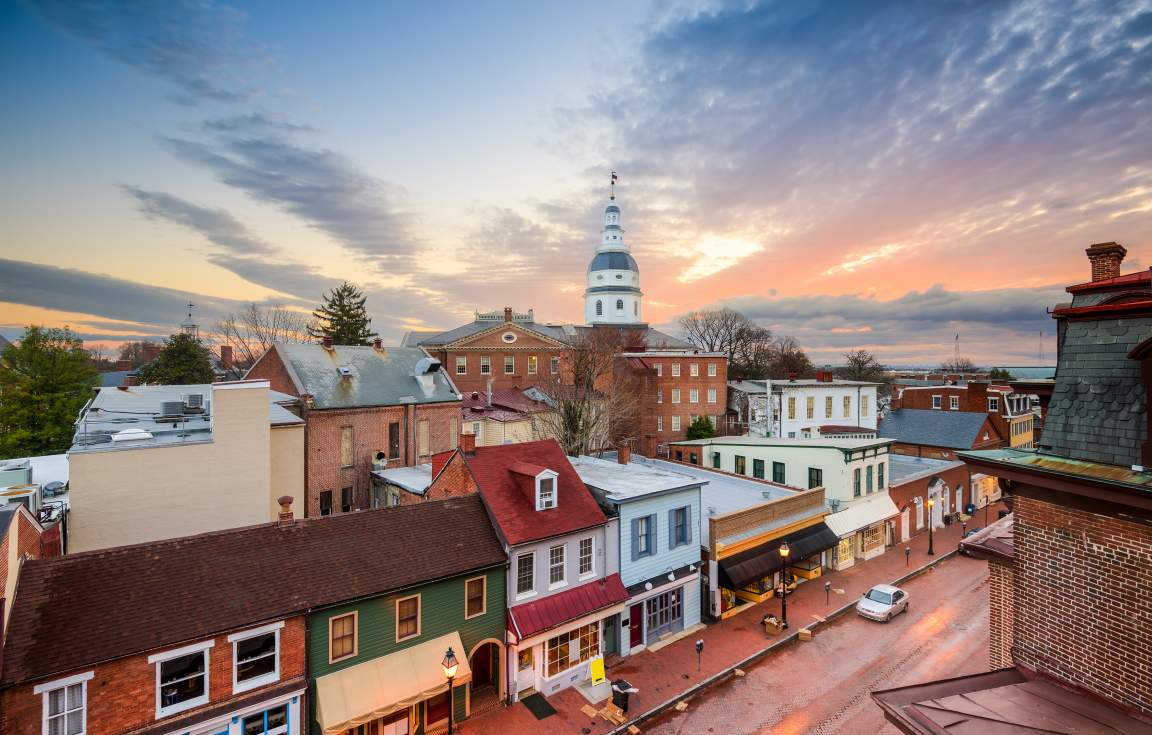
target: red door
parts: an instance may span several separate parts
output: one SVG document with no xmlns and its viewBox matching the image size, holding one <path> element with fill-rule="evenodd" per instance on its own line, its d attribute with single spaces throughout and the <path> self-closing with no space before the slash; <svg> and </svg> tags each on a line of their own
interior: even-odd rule
<svg viewBox="0 0 1152 735">
<path fill-rule="evenodd" d="M 642 645 L 643 641 L 643 604 L 638 604 L 630 607 L 630 647 L 636 647 Z"/>
</svg>

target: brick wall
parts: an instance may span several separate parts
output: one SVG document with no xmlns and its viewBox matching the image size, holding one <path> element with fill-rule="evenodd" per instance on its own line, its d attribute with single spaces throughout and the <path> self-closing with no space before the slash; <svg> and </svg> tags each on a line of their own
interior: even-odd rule
<svg viewBox="0 0 1152 735">
<path fill-rule="evenodd" d="M 727 405 L 727 359 L 723 357 L 685 356 L 662 356 L 657 353 L 643 355 L 644 362 L 653 367 L 660 365 L 660 376 L 652 369 L 646 376 L 640 410 L 641 439 L 636 450 L 641 454 L 652 457 L 657 456 L 659 446 L 684 439 L 692 416 L 712 416 L 716 418 L 717 434 L 722 433 Z M 707 403 L 708 389 L 716 390 L 716 403 Z M 673 430 L 673 416 L 680 416 L 680 430 Z M 698 390 L 698 403 L 691 403 L 691 389 Z M 716 365 L 716 376 L 708 376 L 708 364 Z M 674 389 L 680 391 L 680 403 L 672 403 Z M 673 376 L 673 364 L 679 364 L 680 376 Z M 692 364 L 698 365 L 698 376 L 691 376 Z"/>
<path fill-rule="evenodd" d="M 1016 566 L 1013 607 L 1015 620 L 1013 657 L 1019 665 L 1051 675 L 1144 715 L 1152 715 L 1152 644 L 1148 635 L 1152 622 L 1152 526 L 1113 516 L 1102 502 L 1097 512 L 1055 503 L 1040 490 L 1024 487 L 1017 489 L 1014 512 Z"/>
<path fill-rule="evenodd" d="M 268 350 L 254 363 L 245 376 L 246 379 L 265 379 L 269 381 L 270 389 L 299 397 L 299 392 L 279 355 L 274 348 Z"/>
<path fill-rule="evenodd" d="M 94 678 L 87 682 L 87 732 L 95 734 L 122 733 L 163 722 L 155 718 L 156 698 L 156 664 L 148 664 L 148 655 L 165 649 L 150 652 L 63 673 L 44 681 L 49 681 L 89 671 L 94 671 Z M 8 735 L 41 735 L 43 697 L 32 692 L 37 681 L 5 690 L 0 696 L 0 731 Z M 216 637 L 209 656 L 210 701 L 201 707 L 171 715 L 168 720 L 183 719 L 200 711 L 232 700 L 232 644 L 228 642 L 226 633 Z M 281 681 L 303 676 L 305 668 L 304 618 L 298 617 L 287 620 L 280 634 L 280 661 Z M 252 696 L 258 689 L 243 693 L 244 697 Z"/>
<path fill-rule="evenodd" d="M 459 453 L 454 453 L 449 459 L 441 472 L 435 476 L 433 484 L 429 487 L 423 498 L 407 493 L 402 493 L 401 498 L 402 504 L 412 504 L 426 500 L 437 500 L 452 497 L 458 497 L 473 494 L 478 490 L 476 483 L 463 458 Z"/>
<path fill-rule="evenodd" d="M 937 478 L 942 479 L 950 493 L 949 507 L 950 511 L 955 489 L 960 483 L 965 486 L 962 494 L 963 506 L 974 502 L 969 469 L 965 466 L 957 466 L 931 475 L 910 481 L 889 485 L 889 495 L 896 507 L 902 511 L 908 507 L 909 529 L 909 537 L 927 531 L 927 505 L 924 511 L 925 523 L 920 526 L 916 526 L 916 507 L 913 500 L 917 497 L 928 500 L 928 486 Z M 903 537 L 903 512 L 895 517 L 894 537 L 898 543 Z M 970 528 L 983 524 L 983 516 L 978 516 L 979 522 L 969 523 Z"/>
<path fill-rule="evenodd" d="M 32 558 L 40 558 L 42 554 L 41 545 L 41 533 L 38 525 L 22 513 L 17 513 L 17 521 L 19 525 L 18 536 L 18 555 L 22 557 L 26 555 Z"/>
<path fill-rule="evenodd" d="M 990 558 L 989 563 L 990 641 L 989 662 L 991 669 L 1006 668 L 1014 666 L 1011 652 L 1013 644 L 1013 597 L 1014 575 L 1012 565 L 1006 562 Z"/>
</svg>

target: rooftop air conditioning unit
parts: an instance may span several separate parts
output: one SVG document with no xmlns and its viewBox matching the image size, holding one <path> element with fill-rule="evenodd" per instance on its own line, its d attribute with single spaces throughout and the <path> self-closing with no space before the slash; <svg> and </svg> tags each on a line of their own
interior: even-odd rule
<svg viewBox="0 0 1152 735">
<path fill-rule="evenodd" d="M 374 455 L 372 466 L 372 471 L 382 471 L 386 469 L 388 461 L 386 452 L 382 451 L 377 451 Z"/>
<path fill-rule="evenodd" d="M 24 505 L 35 518 L 39 516 L 41 505 L 41 489 L 39 485 L 33 484 L 8 486 L 0 491 L 0 504 L 7 504 L 18 503 Z"/>
<path fill-rule="evenodd" d="M 184 404 L 184 412 L 189 413 L 201 413 L 204 409 L 204 394 L 190 394 L 185 397 Z"/>
<path fill-rule="evenodd" d="M 184 401 L 162 401 L 160 415 L 163 417 L 179 417 L 184 415 L 185 411 L 185 405 Z"/>
</svg>

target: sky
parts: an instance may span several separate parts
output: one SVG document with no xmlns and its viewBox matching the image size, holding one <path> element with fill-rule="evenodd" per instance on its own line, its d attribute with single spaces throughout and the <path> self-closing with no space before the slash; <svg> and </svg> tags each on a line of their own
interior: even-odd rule
<svg viewBox="0 0 1152 735">
<path fill-rule="evenodd" d="M 190 300 L 203 328 L 248 302 L 310 310 L 332 286 L 348 279 L 365 290 L 374 328 L 390 343 L 409 330 L 452 328 L 479 310 L 533 308 L 539 321 L 579 322 L 586 268 L 598 242 L 610 171 L 618 171 L 623 226 L 640 268 L 647 321 L 675 333 L 676 318 L 694 309 L 731 305 L 781 335 L 793 335 L 816 362 L 838 362 L 846 349 L 869 348 L 889 364 L 936 364 L 956 349 L 985 366 L 1054 363 L 1054 324 L 1046 310 L 1067 299 L 1064 287 L 1090 277 L 1084 247 L 1115 240 L 1129 248 L 1124 272 L 1152 266 L 1152 2 L 728 2 L 709 0 L 382 3 L 52 0 L 0 1 L 0 334 L 16 338 L 26 324 L 69 325 L 93 344 L 175 332 Z"/>
</svg>

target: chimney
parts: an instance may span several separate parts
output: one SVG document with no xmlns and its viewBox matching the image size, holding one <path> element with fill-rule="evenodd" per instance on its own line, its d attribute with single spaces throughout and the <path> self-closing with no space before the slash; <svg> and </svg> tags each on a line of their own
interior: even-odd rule
<svg viewBox="0 0 1152 735">
<path fill-rule="evenodd" d="M 617 459 L 618 463 L 622 465 L 627 465 L 630 463 L 631 453 L 631 448 L 629 444 L 625 443 L 618 446 Z"/>
<path fill-rule="evenodd" d="M 1091 280 L 1095 282 L 1120 276 L 1120 265 L 1126 255 L 1127 249 L 1115 242 L 1096 243 L 1085 250 L 1091 265 Z"/>
<path fill-rule="evenodd" d="M 158 343 L 150 341 L 145 341 L 143 344 L 144 362 L 150 362 L 156 359 L 159 355 L 162 349 L 162 345 Z"/>
<path fill-rule="evenodd" d="M 378 337 L 375 337 L 372 342 L 373 349 L 378 352 L 382 352 L 383 350 L 382 342 L 382 338 Z"/>
<path fill-rule="evenodd" d="M 459 445 L 462 452 L 466 457 L 474 457 L 476 452 L 476 438 L 475 434 L 470 434 L 462 433 L 460 436 Z"/>
<path fill-rule="evenodd" d="M 322 346 L 327 350 L 333 350 L 333 340 L 331 336 L 324 336 L 322 339 Z"/>
<path fill-rule="evenodd" d="M 285 495 L 278 498 L 277 501 L 280 506 L 280 510 L 278 514 L 278 525 L 281 527 L 291 526 L 294 521 L 294 516 L 291 508 L 294 498 L 288 495 Z"/>
<path fill-rule="evenodd" d="M 797 376 L 797 372 L 789 372 L 788 374 L 788 378 L 789 382 L 795 382 Z"/>
<path fill-rule="evenodd" d="M 221 367 L 227 370 L 233 368 L 233 348 L 228 345 L 223 345 L 219 347 L 220 353 L 220 361 Z"/>
<path fill-rule="evenodd" d="M 510 307 L 504 307 L 504 322 L 509 323 L 513 321 L 513 309 Z"/>
<path fill-rule="evenodd" d="M 126 387 L 136 386 L 139 385 L 139 380 L 138 376 L 134 375 L 125 375 L 123 382 L 123 386 Z"/>
<path fill-rule="evenodd" d="M 969 399 L 974 405 L 983 406 L 983 411 L 987 411 L 987 401 L 989 384 L 985 382 L 979 382 L 971 381 L 967 383 L 967 391 Z"/>
</svg>

